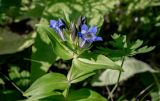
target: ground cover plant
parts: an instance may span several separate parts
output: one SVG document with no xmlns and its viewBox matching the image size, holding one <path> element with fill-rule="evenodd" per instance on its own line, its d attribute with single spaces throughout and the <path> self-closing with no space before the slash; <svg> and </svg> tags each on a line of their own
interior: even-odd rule
<svg viewBox="0 0 160 101">
<path fill-rule="evenodd" d="M 0 0 L 0 69 L 0 98 L 4 101 L 123 101 L 127 100 L 132 101 L 160 101 L 159 58 L 160 58 L 159 47 L 160 10 L 159 12 L 160 5 L 159 0 L 108 0 L 57 0 L 50 1 L 34 0 L 15 0 L 14 2 L 11 0 Z"/>
</svg>

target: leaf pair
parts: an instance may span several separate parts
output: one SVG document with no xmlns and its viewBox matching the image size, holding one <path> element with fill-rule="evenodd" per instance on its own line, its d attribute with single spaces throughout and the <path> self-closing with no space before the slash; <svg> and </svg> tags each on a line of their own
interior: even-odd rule
<svg viewBox="0 0 160 101">
<path fill-rule="evenodd" d="M 61 91 L 59 90 L 65 90 L 68 86 L 69 88 L 69 83 L 64 75 L 57 73 L 50 73 L 43 76 L 34 82 L 31 86 L 23 95 L 29 98 L 25 100 L 28 101 L 65 101 L 65 99 Z M 67 97 L 67 101 L 106 101 L 106 99 L 97 93 L 91 90 L 82 88 L 84 89 L 77 90 L 79 91 L 75 91 L 71 90 L 69 93 L 69 96 Z"/>
<path fill-rule="evenodd" d="M 87 57 L 75 57 L 72 62 L 72 66 L 67 76 L 67 79 L 64 75 L 57 73 L 50 73 L 45 75 L 41 77 L 37 80 L 29 87 L 24 94 L 24 96 L 28 97 L 27 101 L 39 100 L 40 99 L 43 101 L 42 99 L 54 99 L 58 96 L 62 96 L 59 98 L 61 98 L 65 97 L 62 94 L 63 91 L 69 88 L 72 83 L 76 83 L 81 81 L 93 75 L 94 75 L 96 70 L 105 69 L 109 69 L 122 70 L 119 65 L 116 64 L 108 58 L 102 55 L 96 55 L 91 58 Z M 75 91 L 77 95 L 78 94 L 82 96 L 78 97 L 72 96 L 75 94 L 71 92 L 71 94 L 66 98 L 70 100 L 67 101 L 73 101 L 76 99 L 81 101 L 82 98 L 82 101 L 91 101 L 94 99 L 102 99 L 96 101 L 105 101 L 105 98 L 102 97 L 98 94 L 97 93 L 87 89 L 82 89 L 79 91 Z M 61 101 L 61 100 L 57 100 L 57 101 Z M 85 93 L 88 92 L 87 94 Z M 62 101 L 64 101 L 63 99 L 62 100 Z M 49 101 L 51 100 L 47 100 Z M 96 58 L 93 58 L 94 57 Z M 96 96 L 98 97 L 95 97 Z"/>
<path fill-rule="evenodd" d="M 103 55 L 91 55 L 90 58 L 74 58 L 72 64 L 72 66 L 67 76 L 68 80 L 72 83 L 75 83 L 83 80 L 89 77 L 90 76 L 94 75 L 96 70 L 105 69 L 111 69 L 118 70 L 122 71 L 122 70 L 119 65 L 116 64 L 108 58 Z M 92 58 L 95 57 L 97 58 Z"/>
</svg>

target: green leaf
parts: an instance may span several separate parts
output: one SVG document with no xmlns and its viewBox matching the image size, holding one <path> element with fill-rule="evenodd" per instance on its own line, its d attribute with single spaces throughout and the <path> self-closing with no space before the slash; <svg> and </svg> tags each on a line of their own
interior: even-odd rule
<svg viewBox="0 0 160 101">
<path fill-rule="evenodd" d="M 140 47 L 143 43 L 143 41 L 138 39 L 131 47 L 131 49 L 136 49 Z"/>
<path fill-rule="evenodd" d="M 8 72 L 9 77 L 15 84 L 21 88 L 25 88 L 28 87 L 29 83 L 30 83 L 30 79 L 28 78 L 30 78 L 30 74 L 29 71 L 24 70 L 20 71 L 20 68 L 16 66 L 10 66 L 10 68 Z"/>
<path fill-rule="evenodd" d="M 95 57 L 97 58 L 87 58 L 89 59 L 83 58 L 74 58 L 72 64 L 72 66 L 67 76 L 68 80 L 72 83 L 75 83 L 83 80 L 94 74 L 95 69 L 96 70 L 103 69 L 107 69 L 122 70 L 119 65 L 116 64 L 111 60 L 103 55 L 96 55 Z M 90 56 L 94 57 L 93 55 Z"/>
<path fill-rule="evenodd" d="M 94 16 L 96 17 L 91 16 L 90 18 L 89 25 L 93 26 L 96 25 L 99 27 L 101 27 L 103 23 L 103 15 L 100 15 L 96 13 L 94 13 Z M 100 16 L 95 16 L 95 15 L 99 15 Z"/>
<path fill-rule="evenodd" d="M 1 77 L 0 79 L 0 85 L 4 85 L 5 83 L 3 79 Z"/>
<path fill-rule="evenodd" d="M 48 36 L 43 29 L 39 28 L 37 30 L 38 34 L 37 32 L 37 37 L 36 37 L 34 45 L 32 47 L 31 65 L 31 77 L 32 81 L 36 80 L 39 77 L 43 75 L 48 71 L 49 67 L 53 64 L 57 57 L 53 51 L 54 51 L 50 40 L 48 37 Z"/>
<path fill-rule="evenodd" d="M 96 92 L 85 88 L 75 91 L 71 91 L 69 94 L 68 99 L 67 101 L 107 101 L 107 99 L 106 99 Z"/>
<path fill-rule="evenodd" d="M 57 73 L 49 73 L 45 75 L 36 80 L 24 93 L 24 96 L 29 97 L 31 97 L 28 99 L 39 99 L 47 97 L 53 95 L 57 94 L 58 93 L 53 91 L 58 90 L 62 90 L 66 89 L 69 85 L 69 84 L 65 76 L 61 74 Z"/>
<path fill-rule="evenodd" d="M 32 8 L 28 9 L 29 8 L 24 8 L 29 11 L 25 12 L 24 11 L 25 16 L 28 16 L 34 18 L 40 18 L 42 15 L 43 11 L 45 7 L 41 4 L 42 2 L 44 3 L 44 2 L 43 0 L 40 4 L 40 2 L 35 3 L 33 2 L 32 1 L 32 6 L 36 6 Z"/>
<path fill-rule="evenodd" d="M 113 34 L 112 37 L 114 40 L 115 41 L 110 41 L 109 43 L 114 47 L 119 48 L 117 49 L 122 49 L 127 48 L 127 41 L 126 37 L 127 39 L 126 35 L 123 35 L 121 36 L 117 34 Z"/>
<path fill-rule="evenodd" d="M 83 74 L 83 75 L 76 78 L 74 79 L 76 80 L 72 80 L 71 83 L 76 83 L 82 81 L 87 78 L 91 76 L 97 74 L 94 72 L 89 73 Z"/>
<path fill-rule="evenodd" d="M 65 101 L 65 99 L 63 95 L 61 94 L 55 94 L 57 95 L 53 95 L 46 98 L 40 99 L 40 101 Z"/>
<path fill-rule="evenodd" d="M 24 50 L 24 49 L 29 47 L 30 46 L 34 43 L 34 39 L 36 35 L 36 33 L 31 33 L 27 35 L 19 35 L 15 33 L 11 32 L 6 29 L 0 29 L 1 30 L 0 37 L 0 55 L 5 54 L 10 54 L 18 52 Z"/>
<path fill-rule="evenodd" d="M 73 58 L 74 53 L 71 49 L 71 47 L 67 47 L 66 43 L 68 42 L 62 42 L 60 38 L 57 34 L 58 33 L 55 33 L 53 29 L 52 29 L 47 26 L 42 25 L 38 25 L 38 28 L 42 29 L 46 32 L 42 34 L 47 34 L 49 37 L 52 43 L 53 50 L 55 54 L 65 60 L 69 60 L 69 59 Z M 73 45 L 69 45 L 67 46 L 71 46 Z"/>
<path fill-rule="evenodd" d="M 148 46 L 141 47 L 143 43 L 143 41 L 138 39 L 137 41 L 133 42 L 131 42 L 127 40 L 127 36 L 126 35 L 122 35 L 114 34 L 112 36 L 113 40 L 108 42 L 115 48 L 112 48 L 112 49 L 101 47 L 97 47 L 100 49 L 95 51 L 97 53 L 98 53 L 107 55 L 108 57 L 113 59 L 114 60 L 120 60 L 118 59 L 124 56 L 132 56 L 137 54 L 144 53 L 152 51 L 155 47 L 155 46 L 148 47 Z"/>
<path fill-rule="evenodd" d="M 16 17 L 20 15 L 20 14 L 21 0 L 15 0 L 13 3 L 12 0 L 6 0 L 8 1 L 4 0 L 0 0 L 0 5 L 1 3 L 0 10 L 0 14 L 6 13 L 5 14 L 11 17 Z"/>
<path fill-rule="evenodd" d="M 147 64 L 141 61 L 137 60 L 133 58 L 126 58 L 124 62 L 123 68 L 124 72 L 121 73 L 120 81 L 126 80 L 134 75 L 138 73 L 147 72 L 147 71 L 150 72 L 155 72 L 155 70 L 154 70 Z M 102 73 L 100 75 L 98 78 L 94 78 L 92 85 L 95 86 L 102 86 L 111 85 L 117 83 L 119 72 L 119 71 L 108 69 L 106 70 Z M 123 62 L 121 61 L 117 61 L 117 65 L 118 63 L 119 65 Z"/>
<path fill-rule="evenodd" d="M 145 46 L 141 48 L 132 53 L 132 54 L 136 54 L 145 53 L 152 51 L 155 47 L 156 46 L 147 47 L 149 46 Z"/>
<path fill-rule="evenodd" d="M 159 101 L 160 99 L 160 89 L 157 91 L 150 92 L 152 93 L 150 94 L 153 101 Z"/>
<path fill-rule="evenodd" d="M 62 93 L 56 92 L 46 92 L 48 93 L 44 93 L 40 95 L 30 97 L 24 101 L 64 101 L 64 95 L 63 97 Z"/>
<path fill-rule="evenodd" d="M 71 0 L 63 1 L 65 0 L 57 1 L 53 0 L 49 2 L 48 3 L 48 7 L 46 7 L 44 14 L 46 18 L 50 18 L 52 17 L 57 18 L 63 18 L 63 12 L 68 13 L 69 16 L 70 14 L 70 19 L 72 19 L 72 21 L 77 20 L 79 16 L 83 15 L 87 16 L 88 19 L 89 17 L 88 21 L 90 25 L 98 25 L 99 28 L 101 25 L 102 20 L 100 19 L 102 18 L 104 14 L 108 14 L 111 10 L 113 10 L 115 6 L 114 5 L 120 2 L 118 1 L 120 0 L 116 0 L 108 2 L 108 0 L 103 0 L 99 1 L 93 0 Z M 50 17 L 48 16 L 52 16 Z"/>
</svg>

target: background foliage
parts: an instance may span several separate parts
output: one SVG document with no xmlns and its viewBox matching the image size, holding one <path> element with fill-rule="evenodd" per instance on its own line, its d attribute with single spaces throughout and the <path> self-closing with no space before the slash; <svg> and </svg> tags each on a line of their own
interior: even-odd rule
<svg viewBox="0 0 160 101">
<path fill-rule="evenodd" d="M 36 91 L 35 84 L 44 78 L 43 74 L 50 73 L 45 76 L 55 75 L 59 75 L 55 80 L 63 79 L 65 82 L 67 73 L 71 65 L 71 61 L 67 59 L 63 60 L 61 59 L 53 52 L 52 43 L 45 31 L 36 24 L 48 25 L 48 21 L 52 19 L 64 18 L 69 23 L 73 22 L 76 23 L 79 16 L 84 15 L 87 17 L 87 23 L 90 25 L 98 25 L 99 31 L 99 35 L 104 38 L 104 42 L 93 43 L 92 52 L 98 53 L 102 53 L 114 61 L 120 60 L 122 56 L 127 56 L 129 58 L 125 58 L 122 76 L 118 87 L 113 96 L 113 100 L 148 100 L 159 101 L 160 91 L 160 79 L 159 70 L 160 66 L 159 62 L 160 56 L 159 50 L 160 40 L 160 29 L 160 1 L 158 0 L 13 0 L 0 0 L 0 73 L 0 98 L 5 101 L 25 99 L 24 95 L 27 96 L 33 95 L 29 100 L 38 99 L 35 97 L 42 97 L 42 94 L 34 95 L 31 90 Z M 92 73 L 83 81 L 81 77 L 78 81 L 72 81 L 78 83 L 73 85 L 70 96 L 68 98 L 69 101 L 74 101 L 80 99 L 80 101 L 94 101 L 92 100 L 98 101 L 99 99 L 95 100 L 92 96 L 103 96 L 100 101 L 105 101 L 105 98 L 108 98 L 109 94 L 106 88 L 113 88 L 117 80 L 115 75 L 119 75 L 113 70 L 108 69 L 106 70 L 99 70 L 94 77 L 87 78 L 94 73 L 92 70 L 87 70 Z M 56 92 L 52 94 L 49 92 L 45 92 L 46 96 L 50 95 L 52 97 L 41 99 L 46 101 L 51 100 L 63 101 L 64 99 L 60 93 Z M 68 87 L 68 83 L 66 81 L 65 85 L 59 85 L 59 89 L 63 90 Z M 74 59 L 75 63 L 79 62 L 83 66 L 83 61 Z M 75 98 L 79 93 L 83 95 L 79 98 Z M 62 73 L 62 75 L 57 74 L 51 72 L 57 72 Z M 37 83 L 45 88 L 45 84 Z M 78 90 L 76 89 L 85 87 L 84 89 Z M 156 47 L 146 47 L 145 45 L 152 46 Z M 119 33 L 116 37 L 114 33 Z M 26 91 L 23 96 L 22 91 Z M 54 90 L 54 86 L 50 89 Z M 78 73 L 80 71 L 75 69 Z M 56 83 L 50 85 L 57 85 Z M 21 90 L 17 89 L 16 87 L 20 88 Z M 95 91 L 99 92 L 98 95 Z M 151 50 L 151 52 L 145 53 Z M 80 76 L 75 74 L 72 75 Z M 37 80 L 40 76 L 41 78 Z M 36 79 L 37 81 L 33 83 Z"/>
</svg>

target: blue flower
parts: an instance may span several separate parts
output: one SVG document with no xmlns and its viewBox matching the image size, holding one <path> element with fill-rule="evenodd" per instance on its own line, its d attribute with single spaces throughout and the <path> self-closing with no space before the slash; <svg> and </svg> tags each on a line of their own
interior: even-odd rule
<svg viewBox="0 0 160 101">
<path fill-rule="evenodd" d="M 65 22 L 61 19 L 57 20 L 59 21 L 54 20 L 50 20 L 50 27 L 55 29 L 55 30 L 61 38 L 64 42 L 65 40 L 65 38 L 62 30 L 65 28 L 66 28 L 66 26 Z"/>
<path fill-rule="evenodd" d="M 102 41 L 102 37 L 100 37 L 96 36 L 97 31 L 97 27 L 95 26 L 93 26 L 88 29 L 88 26 L 85 24 L 84 23 L 81 27 L 81 32 L 78 32 L 78 36 L 80 37 L 80 47 L 83 47 L 86 43 L 90 43 L 90 44 L 95 41 Z"/>
</svg>

